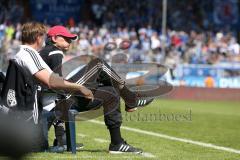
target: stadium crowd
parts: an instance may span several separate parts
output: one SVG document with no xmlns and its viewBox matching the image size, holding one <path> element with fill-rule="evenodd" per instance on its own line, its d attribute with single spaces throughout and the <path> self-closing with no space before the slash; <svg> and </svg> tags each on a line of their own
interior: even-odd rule
<svg viewBox="0 0 240 160">
<path fill-rule="evenodd" d="M 162 2 L 156 0 L 144 1 L 138 0 L 138 2 L 132 1 L 121 1 L 108 0 L 102 1 L 91 1 L 91 7 L 92 17 L 83 23 L 78 24 L 74 22 L 68 24 L 70 31 L 79 35 L 79 39 L 75 41 L 72 48 L 69 52 L 68 56 L 74 56 L 84 54 L 96 55 L 104 58 L 109 61 L 113 55 L 120 52 L 126 54 L 129 62 L 155 62 L 167 65 L 173 67 L 178 64 L 186 63 L 189 64 L 215 64 L 223 62 L 234 62 L 238 63 L 240 60 L 239 44 L 236 38 L 236 33 L 228 30 L 219 30 L 214 26 L 210 17 L 213 9 L 210 2 L 194 0 L 186 4 L 184 2 L 175 0 L 168 2 L 168 13 L 167 34 L 165 38 L 161 33 L 161 11 L 157 10 L 162 7 Z M 10 57 L 16 52 L 21 34 L 20 27 L 21 23 L 8 23 L 11 21 L 5 21 L 0 26 L 0 52 L 3 57 Z M 123 40 L 131 40 L 131 47 L 126 51 L 117 50 L 110 52 L 103 52 L 105 43 L 114 41 L 118 44 Z"/>
<path fill-rule="evenodd" d="M 104 56 L 107 60 L 111 57 L 109 54 L 116 54 L 109 52 L 103 52 L 104 46 L 107 42 L 115 42 L 118 44 L 123 40 L 131 40 L 131 45 L 129 49 L 124 51 L 117 50 L 111 52 L 123 52 L 129 56 L 129 62 L 152 62 L 163 63 L 165 62 L 170 65 L 185 63 L 192 64 L 214 64 L 224 62 L 239 62 L 239 44 L 237 41 L 235 36 L 230 32 L 226 33 L 220 32 L 215 33 L 211 32 L 199 32 L 193 31 L 187 32 L 183 31 L 167 30 L 167 35 L 164 39 L 158 30 L 154 30 L 149 24 L 147 27 L 142 27 L 137 30 L 133 28 L 119 27 L 110 30 L 105 26 L 91 28 L 82 24 L 69 28 L 73 32 L 79 34 L 79 39 L 75 41 L 73 47 L 68 55 L 75 55 L 87 54 L 96 55 L 102 57 Z M 5 56 L 12 56 L 20 43 L 19 41 L 21 34 L 20 27 L 22 26 L 19 24 L 14 27 L 13 25 L 9 25 L 1 24 L 0 27 L 1 54 L 5 54 Z M 165 55 L 162 51 L 163 44 L 165 47 Z"/>
<path fill-rule="evenodd" d="M 91 5 L 92 11 L 95 18 L 94 20 L 101 24 L 105 24 L 109 27 L 117 28 L 117 26 L 138 27 L 143 25 L 141 24 L 151 24 L 155 28 L 161 28 L 162 18 L 162 1 L 156 0 L 142 0 L 130 1 L 98 0 L 94 0 Z M 212 22 L 211 15 L 213 11 L 212 1 L 207 1 L 193 0 L 189 1 L 183 0 L 182 1 L 176 0 L 172 0 L 167 2 L 168 16 L 168 26 L 171 28 L 181 30 L 188 30 L 193 29 L 199 31 L 203 29 L 212 29 L 213 24 Z"/>
</svg>

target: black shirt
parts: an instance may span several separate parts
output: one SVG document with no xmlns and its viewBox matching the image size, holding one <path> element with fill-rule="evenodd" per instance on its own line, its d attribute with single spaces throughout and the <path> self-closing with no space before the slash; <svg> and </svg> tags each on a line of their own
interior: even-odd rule
<svg viewBox="0 0 240 160">
<path fill-rule="evenodd" d="M 63 56 L 63 51 L 60 50 L 60 49 L 53 45 L 49 44 L 47 45 L 39 52 L 41 57 L 42 57 L 42 58 L 46 63 L 53 71 L 54 73 L 58 73 L 60 77 L 61 75 L 62 77 L 62 68 L 61 68 Z"/>
</svg>

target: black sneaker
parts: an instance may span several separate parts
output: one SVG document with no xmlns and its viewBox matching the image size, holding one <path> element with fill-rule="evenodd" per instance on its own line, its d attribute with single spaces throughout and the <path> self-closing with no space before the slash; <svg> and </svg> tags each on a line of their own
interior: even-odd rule
<svg viewBox="0 0 240 160">
<path fill-rule="evenodd" d="M 135 103 L 125 103 L 125 111 L 128 112 L 132 112 L 137 110 L 139 108 L 137 107 L 142 107 L 147 105 L 151 103 L 154 99 L 155 98 L 137 98 L 135 101 Z"/>
<path fill-rule="evenodd" d="M 62 153 L 66 150 L 64 150 L 64 146 L 52 146 L 51 148 L 50 146 L 47 152 L 54 153 Z"/>
<path fill-rule="evenodd" d="M 76 150 L 80 150 L 84 148 L 84 144 L 82 143 L 77 143 L 76 146 Z M 58 146 L 58 144 L 57 139 L 54 139 L 53 146 Z M 66 139 L 64 142 L 63 148 L 64 146 L 64 151 L 67 151 Z"/>
<path fill-rule="evenodd" d="M 131 91 L 125 86 L 120 90 L 120 94 L 123 99 L 124 99 L 125 103 L 125 111 L 130 112 L 136 111 L 138 107 L 142 107 L 147 105 L 151 103 L 154 99 L 155 98 L 149 97 L 144 97 L 139 94 L 139 93 L 132 91 Z"/>
<path fill-rule="evenodd" d="M 77 143 L 76 146 L 76 150 L 78 151 L 84 148 L 84 147 L 83 143 Z M 67 151 L 67 145 L 64 145 L 64 150 Z"/>
<path fill-rule="evenodd" d="M 114 154 L 130 153 L 141 154 L 143 151 L 140 149 L 134 147 L 126 143 L 128 142 L 125 141 L 117 145 L 110 144 L 109 147 L 109 153 Z"/>
</svg>

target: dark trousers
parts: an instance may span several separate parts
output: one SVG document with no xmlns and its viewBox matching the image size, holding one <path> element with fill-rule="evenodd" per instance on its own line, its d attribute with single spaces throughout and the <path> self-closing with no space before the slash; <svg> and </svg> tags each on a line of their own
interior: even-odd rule
<svg viewBox="0 0 240 160">
<path fill-rule="evenodd" d="M 102 86 L 100 87 L 99 87 L 95 90 L 92 89 L 93 95 L 94 93 L 94 98 L 99 100 L 102 101 L 102 109 L 98 109 L 98 106 L 90 106 L 87 104 L 91 101 L 90 100 L 83 97 L 78 97 L 77 100 L 75 96 L 75 102 L 73 108 L 80 112 L 89 111 L 88 114 L 83 114 L 82 116 L 84 117 L 81 117 L 81 112 L 80 114 L 80 118 L 84 118 L 86 120 L 99 117 L 98 116 L 104 115 L 104 119 L 106 126 L 110 129 L 120 127 L 122 122 L 122 117 L 120 107 L 120 97 L 118 93 L 113 86 Z M 98 111 L 94 111 L 91 115 L 91 110 L 96 110 Z"/>
<path fill-rule="evenodd" d="M 121 126 L 122 122 L 122 117 L 120 107 L 120 99 L 119 90 L 118 86 L 124 84 L 124 82 L 110 66 L 102 60 L 98 58 L 94 58 L 96 59 L 91 60 L 88 64 L 70 78 L 69 81 L 83 85 L 90 89 L 93 93 L 95 98 L 102 101 L 103 111 L 94 117 L 99 116 L 104 114 L 104 119 L 106 126 L 110 129 L 117 128 Z M 63 121 L 56 119 L 54 111 L 49 112 L 45 111 L 43 112 L 44 134 L 46 143 L 48 144 L 47 140 L 48 138 L 48 130 L 53 123 L 55 130 L 55 134 L 58 141 L 60 141 L 64 135 L 64 128 Z M 72 96 L 71 98 L 74 102 L 73 108 L 80 112 L 87 111 L 94 109 L 97 106 L 88 106 L 90 100 L 80 96 Z"/>
<path fill-rule="evenodd" d="M 95 58 L 92 60 L 84 67 L 70 78 L 69 81 L 81 84 L 92 90 L 94 97 L 95 98 L 102 101 L 103 103 L 103 108 L 104 120 L 106 125 L 109 129 L 112 128 L 120 127 L 122 122 L 122 117 L 120 108 L 120 104 L 119 85 L 124 85 L 125 82 L 121 79 L 119 75 L 104 61 L 98 58 Z M 75 108 L 79 111 L 83 111 L 88 110 L 90 109 L 84 107 L 88 105 L 89 101 L 89 100 L 83 97 L 78 97 L 77 100 L 77 104 Z M 91 107 L 94 108 L 94 106 Z"/>
</svg>

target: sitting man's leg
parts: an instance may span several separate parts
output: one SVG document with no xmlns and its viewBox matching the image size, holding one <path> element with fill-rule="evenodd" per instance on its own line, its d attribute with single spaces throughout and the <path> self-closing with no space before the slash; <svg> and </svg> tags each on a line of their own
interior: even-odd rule
<svg viewBox="0 0 240 160">
<path fill-rule="evenodd" d="M 64 125 L 64 121 L 57 118 L 56 116 L 55 109 L 53 109 L 50 111 L 47 110 L 49 105 L 50 104 L 55 105 L 55 98 L 48 97 L 49 99 L 47 99 L 47 96 L 46 94 L 45 97 L 41 97 L 41 101 L 42 101 L 41 105 L 43 105 L 43 111 L 42 115 L 43 130 L 45 145 L 45 149 L 49 151 L 49 152 L 60 153 L 65 152 L 63 151 L 67 150 L 66 143 L 66 137 Z M 54 143 L 53 141 L 53 146 L 49 147 L 48 138 L 48 132 L 52 125 L 54 126 L 55 136 Z M 79 149 L 83 147 L 83 144 L 77 144 L 77 149 Z M 46 101 L 50 99 L 51 99 L 51 101 Z"/>
<path fill-rule="evenodd" d="M 92 59 L 87 65 L 72 77 L 68 80 L 76 83 L 87 85 L 89 82 L 90 86 L 93 82 L 99 83 L 100 82 L 104 86 L 112 86 L 119 92 L 120 96 L 124 99 L 125 103 L 125 110 L 128 112 L 136 111 L 137 107 L 144 106 L 152 102 L 154 98 L 139 97 L 138 93 L 130 91 L 127 87 L 126 88 L 125 82 L 104 60 L 97 58 Z"/>
<path fill-rule="evenodd" d="M 57 119 L 55 115 L 54 115 L 53 119 L 49 119 L 48 125 L 49 124 L 48 128 L 49 130 L 52 124 L 54 127 L 55 134 L 55 138 L 53 143 L 53 147 L 49 149 L 51 150 L 49 151 L 55 152 L 59 152 L 60 149 L 61 151 L 63 146 L 63 151 L 66 151 L 67 149 L 66 133 L 65 130 L 65 122 L 63 120 Z M 83 148 L 83 144 L 81 143 L 77 143 L 76 149 L 78 150 L 82 148 Z"/>
<path fill-rule="evenodd" d="M 124 140 L 121 135 L 120 127 L 122 123 L 122 118 L 120 106 L 120 98 L 119 94 L 114 87 L 108 86 L 104 86 L 106 87 L 99 87 L 94 93 L 94 97 L 103 101 L 104 113 L 104 120 L 107 127 L 109 131 L 111 139 L 111 143 L 109 147 L 109 152 L 112 153 L 122 153 L 127 152 L 140 153 L 143 151 L 140 149 L 138 149 L 130 145 L 125 141 Z"/>
</svg>

